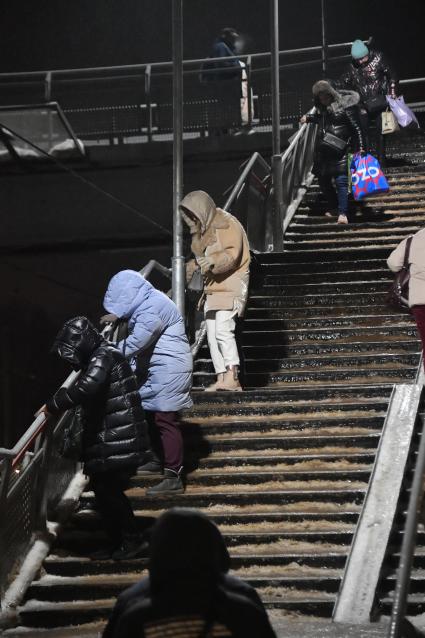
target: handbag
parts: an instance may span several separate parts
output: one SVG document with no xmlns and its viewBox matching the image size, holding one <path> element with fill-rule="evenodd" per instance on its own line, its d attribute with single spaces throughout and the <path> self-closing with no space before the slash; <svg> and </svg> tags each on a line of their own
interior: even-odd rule
<svg viewBox="0 0 425 638">
<path fill-rule="evenodd" d="M 392 98 L 391 96 L 386 96 L 387 102 L 399 125 L 404 128 L 406 127 L 413 128 L 419 128 L 419 124 L 417 119 L 415 115 L 411 109 L 405 104 L 403 96 L 400 96 L 396 98 Z"/>
<path fill-rule="evenodd" d="M 352 193 L 355 200 L 359 201 L 368 197 L 388 192 L 389 190 L 389 184 L 376 158 L 369 154 L 363 156 L 357 152 L 353 157 L 351 165 L 351 175 Z"/>
<path fill-rule="evenodd" d="M 384 135 L 393 133 L 400 129 L 397 121 L 393 113 L 390 109 L 385 110 L 387 111 L 382 112 L 381 116 L 382 126 L 382 134 Z"/>
<path fill-rule="evenodd" d="M 83 445 L 83 434 L 84 430 L 82 417 L 81 406 L 78 406 L 69 411 L 65 417 L 67 420 L 67 424 L 64 430 L 59 450 L 59 454 L 64 458 L 76 461 L 80 461 L 82 457 Z"/>
<path fill-rule="evenodd" d="M 373 97 L 372 97 L 365 101 L 365 107 L 369 114 L 376 114 L 386 109 L 387 107 L 387 100 L 384 94 L 379 94 Z"/>
<path fill-rule="evenodd" d="M 409 236 L 406 243 L 402 269 L 398 272 L 397 272 L 392 283 L 387 296 L 387 304 L 396 308 L 404 308 L 408 307 L 409 286 L 410 276 L 410 266 L 409 261 L 410 249 L 413 236 Z"/>
<path fill-rule="evenodd" d="M 329 132 L 326 132 L 321 140 L 320 147 L 321 150 L 331 151 L 335 154 L 342 155 L 346 149 L 349 142 L 336 136 Z"/>
<path fill-rule="evenodd" d="M 193 292 L 200 292 L 203 290 L 204 286 L 204 281 L 202 273 L 200 268 L 198 268 L 194 271 L 188 286 L 187 284 L 187 289 Z"/>
</svg>

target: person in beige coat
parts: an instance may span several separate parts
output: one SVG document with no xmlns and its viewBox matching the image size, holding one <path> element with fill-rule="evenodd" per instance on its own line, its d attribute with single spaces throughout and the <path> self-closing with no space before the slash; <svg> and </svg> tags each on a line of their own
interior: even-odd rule
<svg viewBox="0 0 425 638">
<path fill-rule="evenodd" d="M 242 226 L 233 215 L 217 207 L 211 197 L 205 191 L 192 191 L 181 201 L 180 208 L 183 219 L 189 227 L 192 237 L 191 248 L 195 258 L 187 264 L 187 274 L 189 279 L 196 268 L 200 266 L 204 279 L 205 314 L 207 329 L 207 338 L 214 367 L 218 380 L 207 388 L 206 391 L 225 390 L 242 390 L 238 378 L 239 358 L 235 335 L 235 318 L 243 316 L 246 304 L 248 292 L 250 255 L 248 239 Z"/>
<path fill-rule="evenodd" d="M 425 228 L 416 233 L 413 237 L 410 249 L 409 259 L 410 267 L 409 294 L 408 300 L 410 309 L 416 321 L 418 330 L 422 343 L 422 348 L 425 361 Z M 403 266 L 407 237 L 396 247 L 390 255 L 387 261 L 388 266 L 393 272 L 397 272 L 401 270 Z"/>
</svg>

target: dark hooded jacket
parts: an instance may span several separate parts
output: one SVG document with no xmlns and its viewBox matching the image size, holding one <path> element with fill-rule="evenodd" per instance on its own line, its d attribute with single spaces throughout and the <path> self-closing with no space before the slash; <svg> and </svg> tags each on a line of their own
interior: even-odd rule
<svg viewBox="0 0 425 638">
<path fill-rule="evenodd" d="M 175 508 L 162 515 L 154 527 L 150 551 L 149 576 L 120 595 L 110 620 L 103 634 L 103 638 L 144 638 L 143 626 L 146 622 L 158 629 L 173 631 L 173 635 L 180 635 L 179 618 L 183 617 L 190 630 L 187 635 L 201 636 L 206 622 L 220 627 L 223 635 L 245 638 L 271 638 L 275 636 L 260 598 L 254 589 L 239 579 L 228 575 L 230 559 L 219 529 L 205 516 L 195 510 Z"/>
<path fill-rule="evenodd" d="M 47 404 L 48 411 L 53 415 L 76 406 L 81 406 L 81 415 L 84 427 L 83 446 L 83 460 L 86 473 L 91 474 L 101 472 L 126 470 L 137 467 L 143 458 L 143 453 L 148 447 L 146 428 L 136 381 L 129 364 L 122 354 L 105 340 L 86 317 L 77 317 L 66 322 L 56 337 L 52 350 L 81 373 L 72 387 L 60 389 Z"/>
<path fill-rule="evenodd" d="M 307 115 L 307 121 L 318 123 L 318 131 L 315 162 L 313 172 L 317 175 L 324 175 L 337 176 L 348 173 L 347 160 L 348 152 L 366 151 L 366 141 L 360 118 L 359 101 L 359 96 L 356 92 L 343 90 L 337 92 L 328 81 L 318 81 L 313 88 L 313 94 L 315 99 L 316 113 Z M 322 146 L 323 137 L 327 132 L 347 142 L 346 150 L 340 152 L 331 151 Z M 319 93 L 327 93 L 332 96 L 333 102 L 328 106 L 321 105 L 318 99 Z"/>
<path fill-rule="evenodd" d="M 218 38 L 214 43 L 211 51 L 210 58 L 221 58 L 220 60 L 210 61 L 205 61 L 202 68 L 201 78 L 203 82 L 218 82 L 234 80 L 241 80 L 241 66 L 238 58 L 236 58 L 236 52 L 231 42 L 228 42 L 222 38 Z"/>
<path fill-rule="evenodd" d="M 385 95 L 389 93 L 391 84 L 397 82 L 397 78 L 394 72 L 391 68 L 381 52 L 370 50 L 367 62 L 362 64 L 357 60 L 352 60 L 346 70 L 340 78 L 338 82 L 338 87 L 355 91 L 360 95 L 360 100 L 364 104 L 370 99 L 379 95 Z"/>
</svg>

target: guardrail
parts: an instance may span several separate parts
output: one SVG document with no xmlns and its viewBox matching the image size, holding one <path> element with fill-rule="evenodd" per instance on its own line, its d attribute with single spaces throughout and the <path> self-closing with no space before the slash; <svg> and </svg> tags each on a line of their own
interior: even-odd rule
<svg viewBox="0 0 425 638">
<path fill-rule="evenodd" d="M 425 474 L 425 418 L 422 414 L 422 427 L 419 447 L 416 458 L 409 498 L 407 514 L 403 537 L 391 616 L 387 638 L 397 638 L 404 636 L 408 637 L 412 634 L 404 632 L 403 627 L 406 611 L 414 552 L 416 544 L 416 540 L 419 522 L 423 522 L 423 503 L 425 492 L 424 478 Z M 422 358 L 415 383 L 423 388 L 425 381 L 425 375 Z M 424 410 L 423 401 L 424 393 L 422 389 L 422 403 L 419 409 Z"/>
<path fill-rule="evenodd" d="M 1 557 L 0 568 L 0 601 L 3 595 L 9 575 L 15 571 L 30 545 L 35 533 L 45 533 L 49 514 L 61 498 L 76 472 L 76 463 L 60 456 L 58 452 L 63 431 L 68 418 L 66 413 L 57 421 L 42 414 L 37 416 L 31 425 L 12 449 L 0 448 L 0 553 Z M 63 385 L 70 388 L 78 375 L 73 371 Z"/>
<path fill-rule="evenodd" d="M 171 89 L 172 61 L 123 66 L 10 73 L 0 73 L 0 104 L 7 105 L 57 101 L 61 105 L 76 135 L 83 140 L 108 138 L 111 143 L 136 136 L 152 141 L 158 134 L 172 134 L 172 96 Z M 222 58 L 202 58 L 184 61 L 184 130 L 203 134 L 236 128 L 241 125 L 241 76 L 235 81 L 208 82 L 208 75 L 213 77 L 217 70 L 208 68 L 208 64 L 222 62 Z M 296 118 L 306 111 L 311 101 L 310 88 L 313 80 L 321 74 L 322 45 L 280 51 L 280 70 L 285 76 L 285 89 L 281 97 L 281 123 Z M 247 92 L 248 125 L 271 125 L 270 90 L 270 52 L 230 57 L 245 64 Z M 340 51 L 349 47 L 351 42 L 330 44 L 326 51 L 337 54 L 328 56 L 329 71 L 336 76 L 341 68 L 337 66 L 349 59 L 349 55 L 339 55 Z M 235 72 L 235 67 L 219 70 L 220 74 L 232 76 Z"/>
</svg>

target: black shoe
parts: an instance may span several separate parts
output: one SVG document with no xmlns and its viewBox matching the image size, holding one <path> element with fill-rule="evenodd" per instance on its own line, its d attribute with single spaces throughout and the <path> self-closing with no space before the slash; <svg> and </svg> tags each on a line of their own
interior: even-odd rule
<svg viewBox="0 0 425 638">
<path fill-rule="evenodd" d="M 172 495 L 176 494 L 180 494 L 184 493 L 184 486 L 181 477 L 181 470 L 177 472 L 169 469 L 164 469 L 164 479 L 158 484 L 146 490 L 146 495 L 151 497 Z"/>
<path fill-rule="evenodd" d="M 146 557 L 149 545 L 148 544 L 143 536 L 136 534 L 126 535 L 120 546 L 113 551 L 111 558 L 116 561 L 136 558 L 144 556 Z"/>
<path fill-rule="evenodd" d="M 137 468 L 137 475 L 140 476 L 146 475 L 148 476 L 152 474 L 162 474 L 162 468 L 160 462 L 155 460 L 152 460 L 145 463 Z"/>
</svg>

